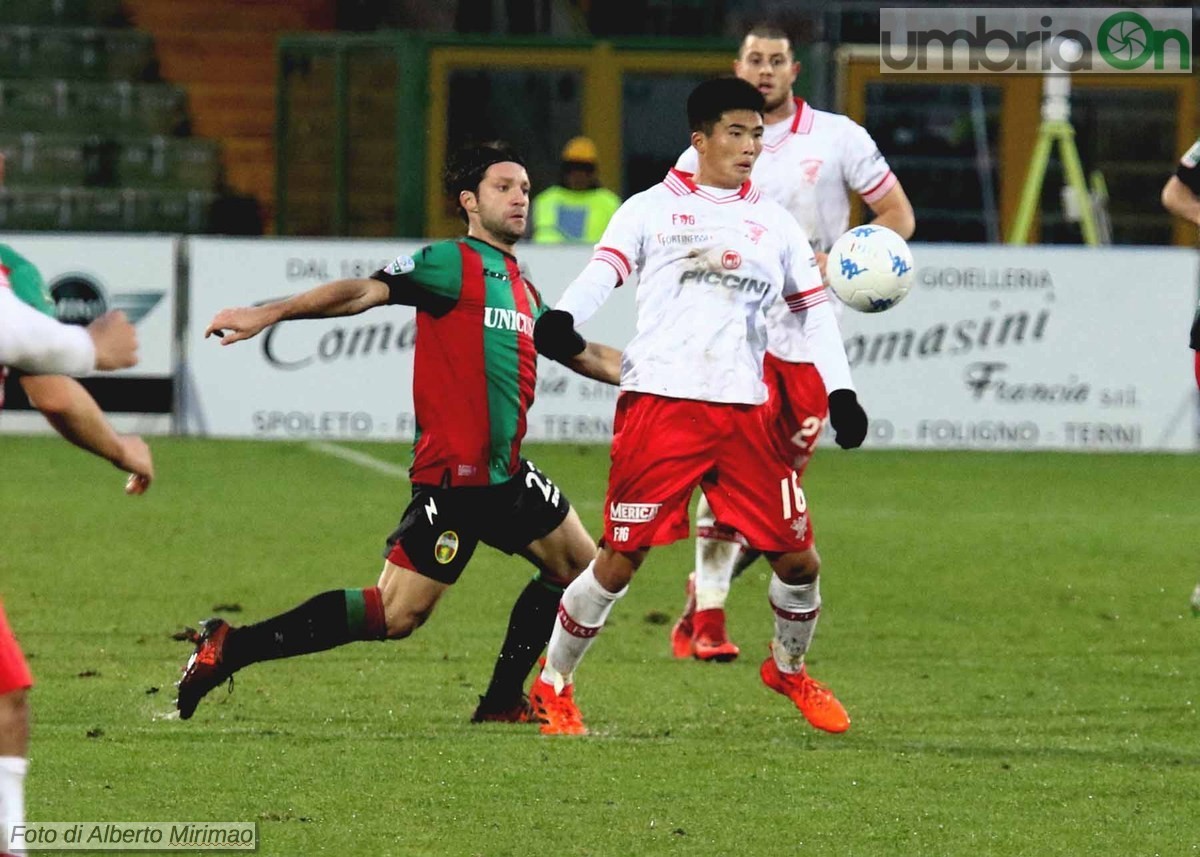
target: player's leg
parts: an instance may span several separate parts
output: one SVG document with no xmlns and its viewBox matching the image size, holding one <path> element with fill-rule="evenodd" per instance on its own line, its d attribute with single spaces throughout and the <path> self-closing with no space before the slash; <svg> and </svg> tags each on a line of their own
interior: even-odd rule
<svg viewBox="0 0 1200 857">
<path fill-rule="evenodd" d="M 719 517 L 737 528 L 752 545 L 765 551 L 774 572 L 767 592 L 776 624 L 770 654 L 759 671 L 766 685 L 791 699 L 811 724 L 826 731 L 841 732 L 850 726 L 844 709 L 829 690 L 809 677 L 803 659 L 811 644 L 821 606 L 819 582 L 820 559 L 814 545 L 809 506 L 797 472 L 764 444 L 753 442 L 753 426 L 748 424 L 744 435 L 749 441 L 727 451 L 723 458 L 716 485 L 708 494 Z"/>
<path fill-rule="evenodd" d="M 10 842 L 10 832 L 16 824 L 24 824 L 24 781 L 28 765 L 29 710 L 26 693 L 32 684 L 32 677 L 0 604 L 0 855 L 16 850 Z"/>
<path fill-rule="evenodd" d="M 531 706 L 544 734 L 585 734 L 587 730 L 574 698 L 574 672 L 604 625 L 616 602 L 625 594 L 634 573 L 644 560 L 649 548 L 619 552 L 605 544 L 597 554 L 595 560 L 565 589 L 547 650 L 546 661 L 530 692 Z"/>
<path fill-rule="evenodd" d="M 701 660 L 727 661 L 735 659 L 740 650 L 728 639 L 724 608 L 735 566 L 743 546 L 740 535 L 734 530 L 719 523 L 706 498 L 702 492 L 697 509 L 697 536 L 695 544 L 695 570 L 687 577 L 685 610 L 670 632 L 672 653 L 675 658 L 694 657 Z"/>
<path fill-rule="evenodd" d="M 415 485 L 414 497 L 396 531 L 389 538 L 384 569 L 376 586 L 360 589 L 335 589 L 318 594 L 293 609 L 254 624 L 234 627 L 221 619 L 207 619 L 195 638 L 196 648 L 184 668 L 176 703 L 182 719 L 190 718 L 202 697 L 240 670 L 255 663 L 323 651 L 356 641 L 406 638 L 427 619 L 442 594 L 460 575 L 475 548 L 475 538 L 459 523 L 454 502 L 445 490 L 432 489 L 438 496 L 432 514 L 428 508 L 430 491 Z"/>
<path fill-rule="evenodd" d="M 502 498 L 481 535 L 483 541 L 505 551 L 525 556 L 538 570 L 514 602 L 506 632 L 490 682 L 472 716 L 472 721 L 526 722 L 529 718 L 529 705 L 524 693 L 524 682 L 549 641 L 562 593 L 595 556 L 596 546 L 560 489 L 530 461 L 524 461 L 516 478 L 496 492 Z"/>
<path fill-rule="evenodd" d="M 606 496 L 604 541 L 594 561 L 565 589 L 547 651 L 547 662 L 531 690 L 530 699 L 545 734 L 582 734 L 585 730 L 573 697 L 574 672 L 651 546 L 671 543 L 688 534 L 687 507 L 691 492 L 712 464 L 713 439 L 721 433 L 702 403 L 637 394 L 622 394 L 617 407 L 608 491 Z M 688 450 L 693 454 L 682 457 L 679 450 Z"/>
<path fill-rule="evenodd" d="M 693 656 L 702 660 L 733 660 L 739 651 L 728 637 L 724 610 L 731 582 L 761 556 L 761 552 L 745 545 L 745 540 L 735 529 L 717 519 L 707 498 L 702 496 L 698 510 L 695 571 L 688 581 L 686 610 L 672 630 L 672 652 L 677 657 Z M 764 379 L 770 395 L 760 414 L 778 454 L 801 476 L 816 448 L 828 410 L 828 398 L 822 380 L 813 363 L 789 363 L 769 353 L 764 358 Z"/>
</svg>

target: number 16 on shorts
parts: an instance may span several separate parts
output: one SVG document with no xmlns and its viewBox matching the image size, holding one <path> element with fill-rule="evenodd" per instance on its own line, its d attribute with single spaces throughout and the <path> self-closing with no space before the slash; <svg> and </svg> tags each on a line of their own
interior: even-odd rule
<svg viewBox="0 0 1200 857">
<path fill-rule="evenodd" d="M 790 520 L 795 516 L 803 515 L 807 510 L 807 501 L 801 485 L 799 475 L 793 470 L 789 475 L 780 480 L 783 520 Z"/>
</svg>

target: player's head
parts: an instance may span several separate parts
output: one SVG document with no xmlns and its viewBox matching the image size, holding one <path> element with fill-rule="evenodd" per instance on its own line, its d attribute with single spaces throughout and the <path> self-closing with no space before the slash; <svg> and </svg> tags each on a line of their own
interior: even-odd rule
<svg viewBox="0 0 1200 857">
<path fill-rule="evenodd" d="M 463 146 L 452 154 L 446 166 L 444 185 L 447 195 L 455 198 L 460 215 L 468 225 L 468 235 L 483 230 L 501 243 L 511 246 L 524 234 L 528 217 L 530 184 L 524 161 L 516 151 L 506 143 L 497 141 Z"/>
<path fill-rule="evenodd" d="M 687 107 L 689 123 L 692 130 L 691 141 L 699 156 L 697 181 L 721 187 L 736 187 L 749 178 L 751 169 L 761 150 L 763 127 L 763 97 L 755 87 L 737 77 L 722 77 L 705 81 L 697 86 L 688 97 Z"/>
<path fill-rule="evenodd" d="M 792 97 L 792 87 L 802 66 L 795 59 L 790 38 L 783 28 L 771 23 L 760 23 L 750 27 L 742 40 L 734 67 L 734 74 L 753 85 L 763 94 L 767 113 L 774 111 Z"/>
</svg>

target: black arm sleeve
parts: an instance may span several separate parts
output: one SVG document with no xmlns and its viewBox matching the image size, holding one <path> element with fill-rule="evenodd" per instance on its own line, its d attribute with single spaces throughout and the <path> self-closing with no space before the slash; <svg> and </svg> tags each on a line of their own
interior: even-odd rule
<svg viewBox="0 0 1200 857">
<path fill-rule="evenodd" d="M 389 273 L 383 268 L 373 273 L 370 278 L 384 283 L 389 289 L 388 304 L 412 306 L 419 310 L 427 312 L 436 317 L 444 315 L 452 309 L 458 301 L 450 297 L 433 293 L 424 288 L 407 274 L 398 275 Z"/>
</svg>

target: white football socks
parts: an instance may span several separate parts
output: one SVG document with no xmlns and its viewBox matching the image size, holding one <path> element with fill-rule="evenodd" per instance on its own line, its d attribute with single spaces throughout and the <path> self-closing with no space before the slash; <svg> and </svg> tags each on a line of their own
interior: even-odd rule
<svg viewBox="0 0 1200 857">
<path fill-rule="evenodd" d="M 743 548 L 735 533 L 716 527 L 715 516 L 706 498 L 702 493 L 697 510 L 697 530 L 694 584 L 696 610 L 723 609 L 727 599 L 736 562 Z"/>
<path fill-rule="evenodd" d="M 785 584 L 776 574 L 772 574 L 768 594 L 775 616 L 775 634 L 772 650 L 776 664 L 782 673 L 798 673 L 803 665 L 805 655 L 811 643 L 820 610 L 821 600 L 819 588 L 819 578 L 809 584 L 795 585 Z"/>
<path fill-rule="evenodd" d="M 559 693 L 565 685 L 572 683 L 573 673 L 595 637 L 603 626 L 613 606 L 628 591 L 628 586 L 616 593 L 609 592 L 600 585 L 594 575 L 594 560 L 565 590 L 561 599 L 557 618 L 547 650 L 547 660 L 542 672 L 542 679 L 553 685 Z"/>
<path fill-rule="evenodd" d="M 10 835 L 13 825 L 24 824 L 24 781 L 28 766 L 27 759 L 17 756 L 0 756 L 0 852 L 19 853 L 11 844 Z"/>
</svg>

